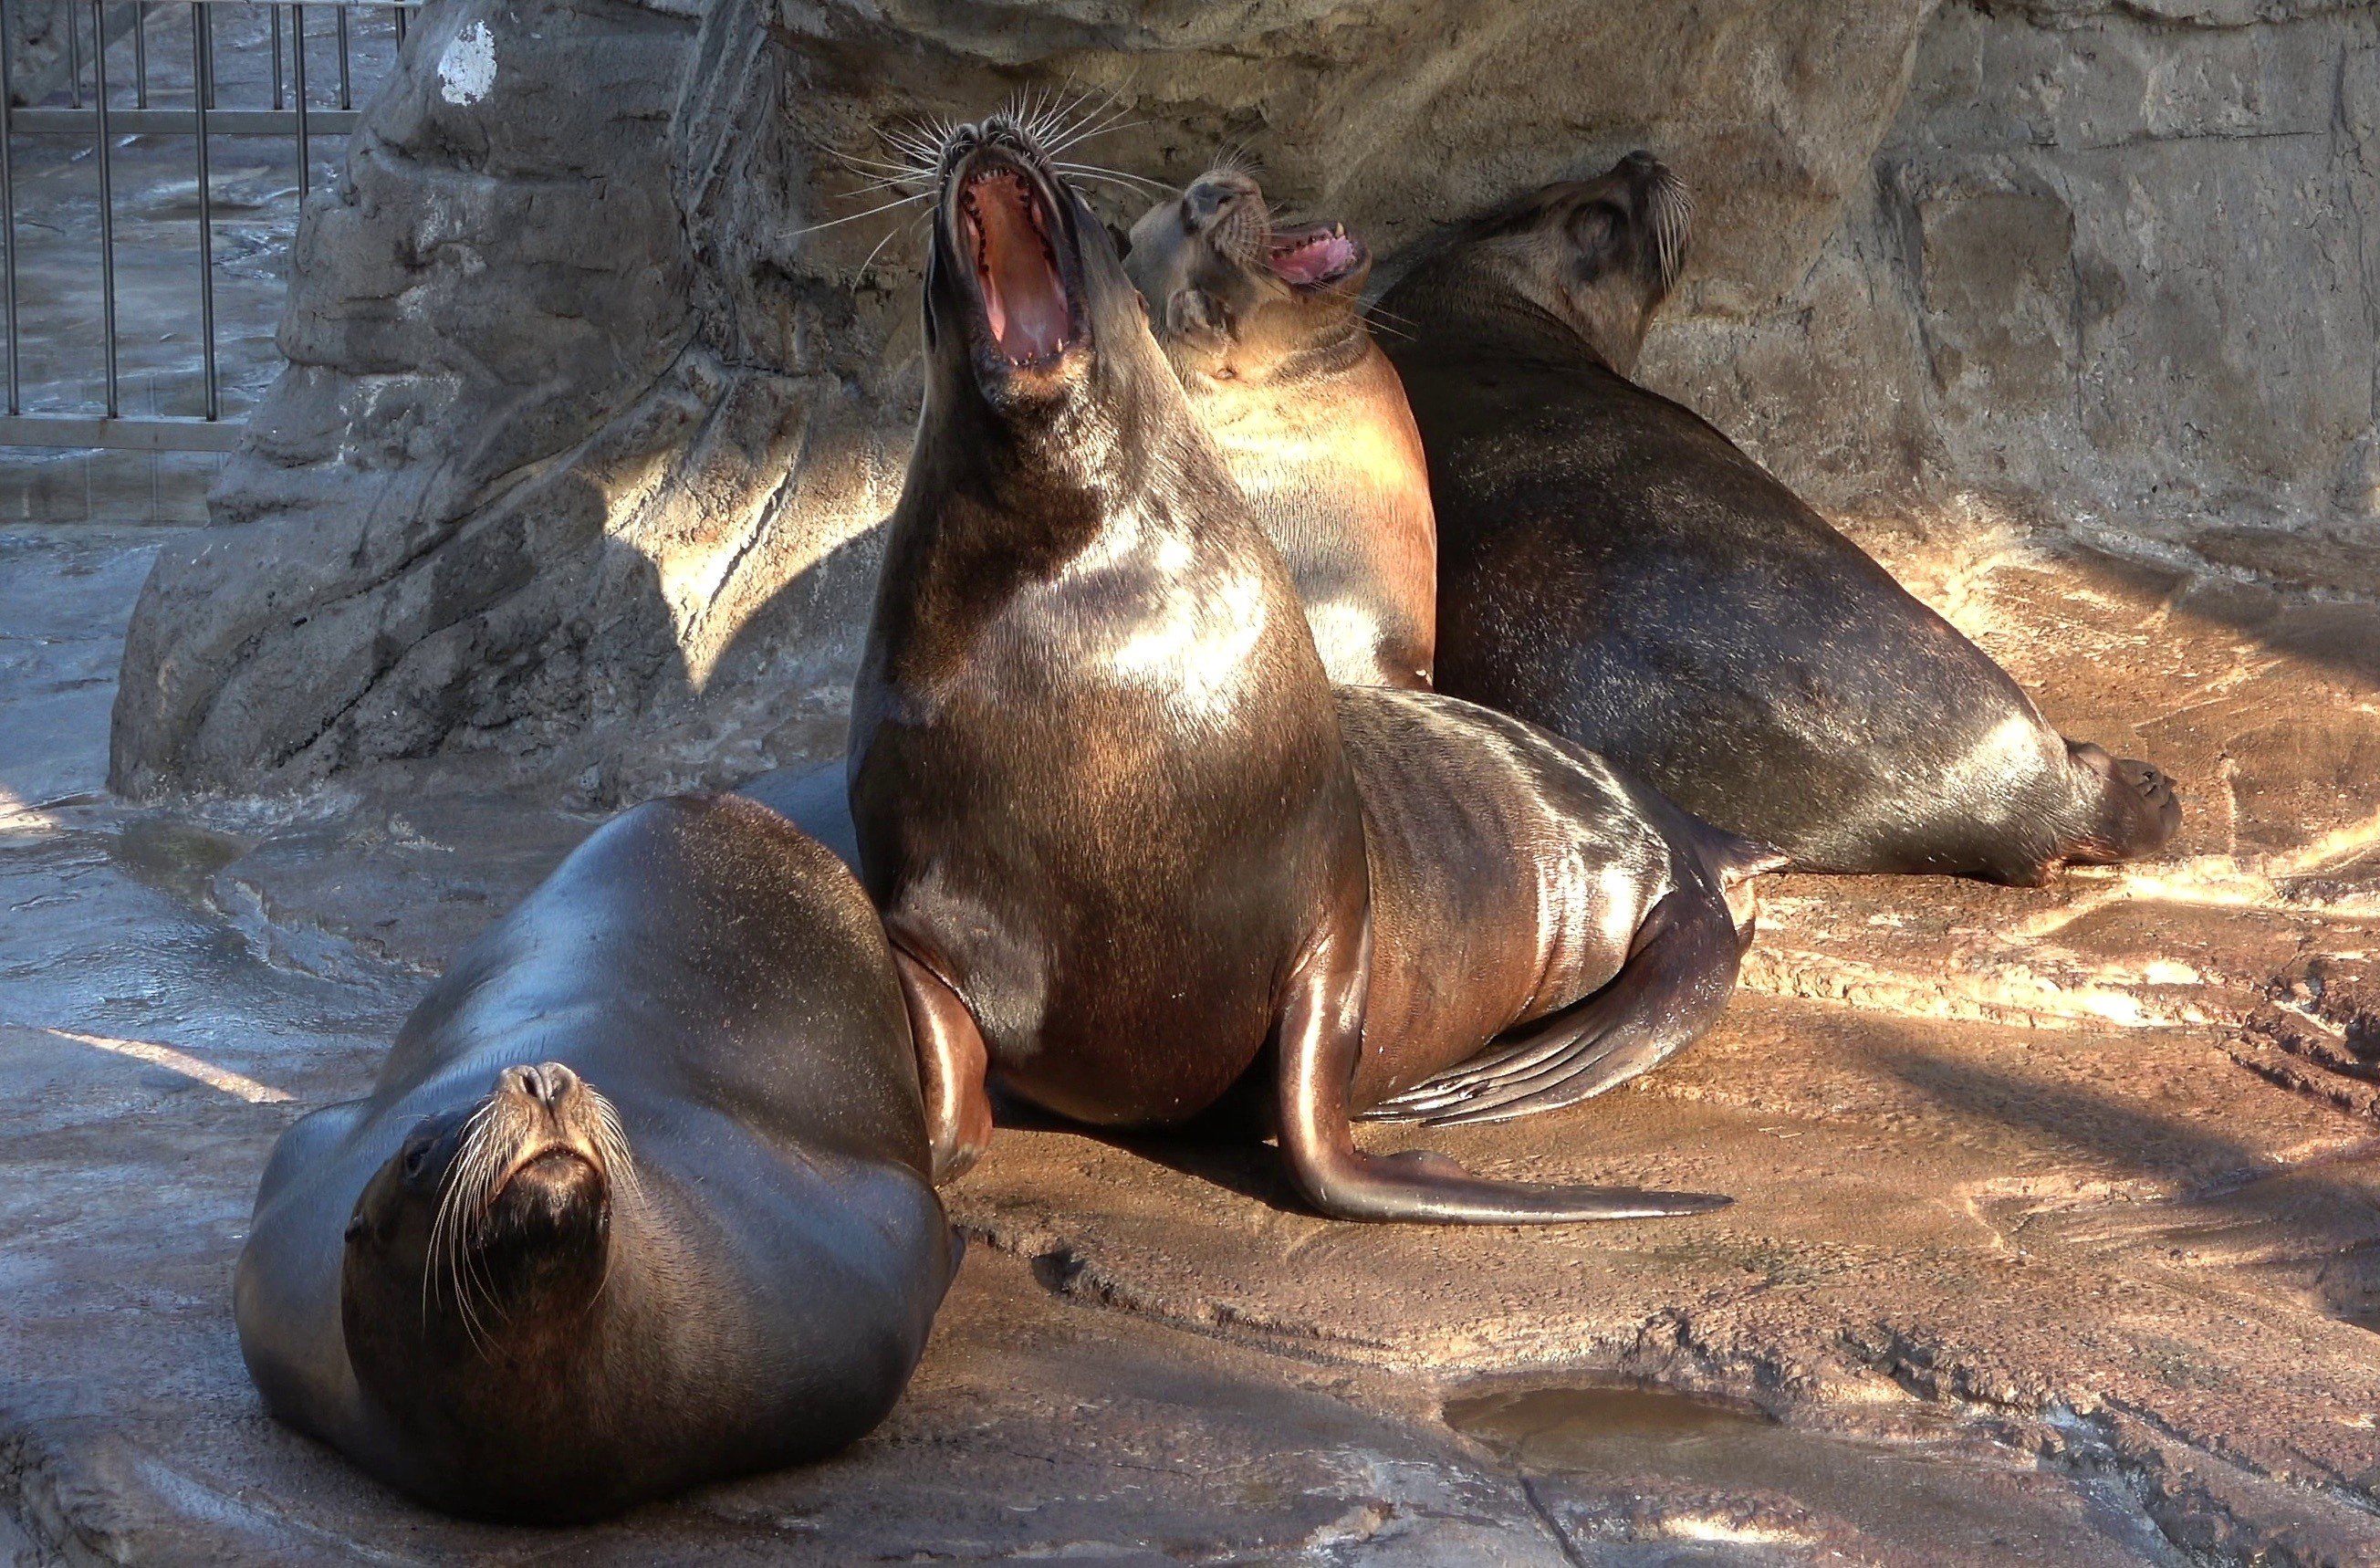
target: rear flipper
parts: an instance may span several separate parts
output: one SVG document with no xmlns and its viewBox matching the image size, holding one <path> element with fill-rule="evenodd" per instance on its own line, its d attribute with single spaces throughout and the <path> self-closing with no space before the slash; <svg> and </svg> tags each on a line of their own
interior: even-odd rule
<svg viewBox="0 0 2380 1568">
<path fill-rule="evenodd" d="M 1380 1157 L 1354 1148 L 1346 1091 L 1360 1051 L 1370 944 L 1367 918 L 1319 943 L 1301 966 L 1285 1005 L 1280 1031 L 1280 1140 L 1293 1177 L 1320 1211 L 1338 1218 L 1421 1222 L 1538 1223 L 1654 1217 L 1709 1211 L 1731 1200 L 1716 1195 L 1498 1181 L 1475 1176 L 1446 1156 L 1416 1150 Z M 1692 925 L 1703 945 L 1716 944 L 1727 966 L 1718 978 L 1688 999 L 1666 986 L 1659 994 L 1706 1016 L 1678 1031 L 1662 1054 L 1693 1038 L 1725 1002 L 1735 962 L 1734 931 L 1721 903 L 1705 895 Z M 1648 942 L 1604 994 L 1622 986 L 1651 953 Z"/>
<path fill-rule="evenodd" d="M 1724 831 L 1694 818 L 1705 860 L 1716 875 L 1730 919 L 1736 929 L 1739 954 L 1748 950 L 1754 938 L 1758 906 L 1754 883 L 1758 877 L 1784 869 L 1792 863 L 1792 857 L 1765 843 Z"/>
<path fill-rule="evenodd" d="M 1652 911 L 1622 971 L 1600 991 L 1493 1043 L 1481 1053 L 1365 1112 L 1366 1120 L 1416 1121 L 1434 1125 L 1498 1122 L 1572 1105 L 1649 1070 L 1706 1032 L 1724 1008 L 1733 988 L 1742 945 L 1731 904 L 1682 889 L 1663 899 Z M 1763 869 L 1781 858 L 1761 845 L 1745 861 Z"/>
<path fill-rule="evenodd" d="M 2068 740 L 2067 748 L 2083 788 L 2080 831 L 2061 846 L 2062 857 L 2069 862 L 2089 864 L 2121 862 L 2147 857 L 2163 848 L 2180 826 L 2181 809 L 2170 779 L 2154 765 L 2139 760 L 2115 758 L 2097 746 Z"/>
</svg>

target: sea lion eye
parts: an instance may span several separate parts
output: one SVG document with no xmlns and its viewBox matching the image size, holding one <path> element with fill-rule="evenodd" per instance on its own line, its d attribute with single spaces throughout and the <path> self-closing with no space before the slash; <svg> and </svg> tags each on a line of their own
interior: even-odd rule
<svg viewBox="0 0 2380 1568">
<path fill-rule="evenodd" d="M 407 1149 L 403 1157 L 402 1166 L 403 1173 L 408 1178 L 419 1175 L 426 1161 L 430 1147 L 426 1143 L 417 1144 Z"/>
</svg>

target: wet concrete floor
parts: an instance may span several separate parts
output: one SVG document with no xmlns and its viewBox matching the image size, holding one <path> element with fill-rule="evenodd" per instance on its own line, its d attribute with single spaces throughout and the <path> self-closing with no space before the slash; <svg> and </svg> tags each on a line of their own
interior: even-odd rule
<svg viewBox="0 0 2380 1568">
<path fill-rule="evenodd" d="M 1106 1562 L 1505 1563 L 2380 1561 L 2380 1347 L 2364 1329 L 2380 1280 L 2369 1089 L 2373 780 L 2353 764 L 2380 719 L 2352 643 L 2327 663 L 2226 599 L 2227 618 L 2184 616 L 2186 583 L 2113 590 L 2072 564 L 2003 561 L 1964 613 L 2013 662 L 2070 616 L 2163 614 L 2190 679 L 2230 694 L 2284 676 L 2310 733 L 2256 748 L 2177 743 L 2275 719 L 2271 704 L 2133 724 L 2193 787 L 2193 841 L 2173 863 L 2028 893 L 1922 881 L 1785 881 L 1770 893 L 1761 966 L 1719 1032 L 1633 1091 L 1557 1116 L 1429 1139 L 1486 1168 L 1732 1191 L 1739 1206 L 1709 1220 L 1532 1231 L 1348 1226 L 1307 1217 L 1281 1188 L 1269 1151 L 1012 1125 L 950 1200 L 975 1245 L 915 1385 L 885 1428 L 832 1464 L 711 1490 L 590 1532 L 492 1531 L 416 1511 L 264 1417 L 238 1364 L 227 1285 L 265 1152 L 297 1114 L 361 1091 L 426 978 L 594 823 L 500 798 L 346 792 L 135 809 L 104 795 L 106 724 L 123 626 L 160 530 L 55 525 L 0 529 L 0 1562 L 71 1562 L 1065 1559 Z M 2099 735 L 2161 696 L 2053 692 Z"/>
</svg>

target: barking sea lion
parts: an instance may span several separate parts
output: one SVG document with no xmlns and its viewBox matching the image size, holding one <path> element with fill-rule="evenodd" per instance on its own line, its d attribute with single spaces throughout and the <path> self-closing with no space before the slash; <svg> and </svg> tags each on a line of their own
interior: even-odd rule
<svg viewBox="0 0 2380 1568">
<path fill-rule="evenodd" d="M 1396 371 L 1368 333 L 1359 305 L 1372 259 L 1360 239 L 1342 224 L 1278 225 L 1253 176 L 1233 168 L 1215 168 L 1135 224 L 1125 268 L 1148 303 L 1152 325 L 1196 410 L 1288 566 L 1302 599 L 1325 667 L 1335 683 L 1428 687 L 1435 626 L 1436 546 L 1424 453 Z"/>
<path fill-rule="evenodd" d="M 920 1042 L 940 1169 L 963 1165 L 987 1135 L 986 1070 L 1037 1103 L 1088 1123 L 1157 1125 L 1193 1118 L 1251 1076 L 1273 1106 L 1288 1173 L 1319 1210 L 1346 1218 L 1511 1222 L 1674 1214 L 1712 1207 L 1706 1196 L 1484 1181 L 1434 1154 L 1359 1152 L 1349 1124 L 1368 1106 L 1420 1114 L 1551 1106 L 1656 1061 L 1702 1030 L 1730 991 L 1739 950 L 1725 884 L 1762 863 L 1757 847 L 1651 819 L 1641 801 L 1548 737 L 1442 698 L 1329 685 L 1289 575 L 1185 399 L 1107 235 L 1015 120 L 999 116 L 954 130 L 940 149 L 925 305 L 928 391 L 855 692 L 848 777 L 859 858 L 893 943 Z M 1535 1019 L 1519 1052 L 1446 1077 L 1501 1030 Z M 1446 1099 L 1399 1100 L 1434 1083 Z"/>
</svg>

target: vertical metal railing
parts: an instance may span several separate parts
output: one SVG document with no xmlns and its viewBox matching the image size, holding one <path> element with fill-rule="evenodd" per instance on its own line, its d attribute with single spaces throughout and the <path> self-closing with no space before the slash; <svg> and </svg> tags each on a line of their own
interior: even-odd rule
<svg viewBox="0 0 2380 1568">
<path fill-rule="evenodd" d="M 292 28 L 293 91 L 298 108 L 297 146 L 299 199 L 301 207 L 310 195 L 311 158 L 306 67 L 305 9 L 301 3 L 290 6 Z"/>
<path fill-rule="evenodd" d="M 112 185 L 113 139 L 110 134 L 103 0 L 91 0 L 97 24 L 94 52 L 96 69 L 95 108 L 101 262 L 102 266 L 106 417 L 111 420 L 120 417 L 114 233 L 114 205 Z M 201 226 L 206 224 L 206 192 L 200 191 Z"/>
<path fill-rule="evenodd" d="M 204 5 L 191 5 L 194 91 L 193 94 L 197 184 L 200 208 L 198 230 L 200 259 L 199 273 L 203 351 L 204 420 L 217 421 L 220 411 L 216 335 L 214 313 L 209 114 L 213 107 L 213 72 L 212 13 Z"/>
<path fill-rule="evenodd" d="M 7 366 L 6 417 L 15 418 L 21 412 L 18 258 L 12 138 L 8 133 L 8 117 L 14 103 L 14 76 L 9 58 L 15 53 L 7 30 L 9 18 L 0 14 L 0 253 L 5 253 L 5 318 Z"/>
<path fill-rule="evenodd" d="M 310 194 L 314 137 L 348 133 L 358 118 L 350 9 L 391 14 L 395 43 L 402 47 L 407 13 L 424 0 L 312 0 L 335 15 L 337 108 L 315 107 L 309 93 L 305 4 L 287 3 L 288 71 L 285 91 L 283 0 L 113 0 L 115 36 L 110 31 L 111 0 L 70 0 L 64 9 L 65 103 L 14 103 L 18 85 L 29 79 L 17 54 L 16 0 L 0 0 L 0 288 L 5 290 L 6 407 L 0 419 L 0 445 L 107 446 L 142 450 L 230 450 L 240 428 L 223 420 L 216 300 L 212 140 L 218 136 L 295 136 L 300 212 Z M 178 135 L 191 138 L 196 176 L 198 281 L 203 417 L 124 414 L 120 344 L 116 170 L 117 137 Z M 83 137 L 95 152 L 103 382 L 101 416 L 26 411 L 18 179 L 23 168 L 15 145 L 17 137 Z M 250 11 L 261 3 L 269 12 L 271 108 L 220 105 L 213 11 L 231 4 Z M 153 99 L 147 26 L 152 10 L 188 4 L 191 71 L 188 108 L 159 106 Z M 110 46 L 129 43 L 131 103 L 116 104 L 109 61 Z M 80 18 L 88 5 L 92 40 L 86 62 Z"/>
</svg>

